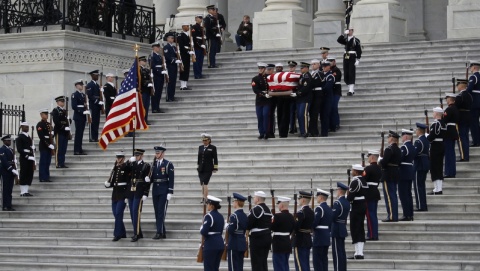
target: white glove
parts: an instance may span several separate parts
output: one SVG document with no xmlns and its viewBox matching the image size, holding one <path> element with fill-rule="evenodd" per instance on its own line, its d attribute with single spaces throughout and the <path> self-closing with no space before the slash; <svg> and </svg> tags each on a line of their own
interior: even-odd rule
<svg viewBox="0 0 480 271">
<path fill-rule="evenodd" d="M 145 182 L 149 183 L 150 181 L 150 177 L 146 176 L 145 178 Z"/>
<path fill-rule="evenodd" d="M 266 99 L 267 98 L 271 98 L 273 96 L 268 95 L 270 94 L 265 94 Z"/>
<path fill-rule="evenodd" d="M 54 135 L 54 131 L 52 130 L 50 134 L 53 135 Z"/>
<path fill-rule="evenodd" d="M 216 34 L 216 37 L 221 37 L 221 35 L 220 34 Z"/>
<path fill-rule="evenodd" d="M 100 89 L 101 92 L 104 92 L 104 88 L 102 86 Z"/>
<path fill-rule="evenodd" d="M 15 169 L 13 169 L 12 172 L 14 175 L 18 176 L 18 171 Z"/>
<path fill-rule="evenodd" d="M 17 163 L 17 159 L 15 157 L 14 162 L 16 165 Z"/>
<path fill-rule="evenodd" d="M 182 61 L 180 60 L 176 60 L 175 63 L 178 64 L 182 63 Z"/>
<path fill-rule="evenodd" d="M 146 201 L 148 197 L 144 195 L 142 198 L 142 201 L 145 202 Z"/>
<path fill-rule="evenodd" d="M 190 55 L 194 55 L 196 53 L 193 51 L 189 51 L 189 52 Z"/>
<path fill-rule="evenodd" d="M 128 204 L 129 200 L 128 202 L 128 198 L 124 198 L 126 199 L 124 200 L 125 204 Z"/>
<path fill-rule="evenodd" d="M 425 137 L 428 137 L 429 134 L 427 133 L 425 133 Z"/>
<path fill-rule="evenodd" d="M 295 93 L 291 93 L 290 96 L 292 97 L 296 97 L 298 95 Z"/>
<path fill-rule="evenodd" d="M 153 87 L 153 85 L 154 84 L 150 83 L 146 86 L 149 87 Z"/>
<path fill-rule="evenodd" d="M 33 144 L 31 147 L 34 152 L 36 149 L 36 148 Z"/>
<path fill-rule="evenodd" d="M 205 34 L 203 38 L 206 39 L 206 38 Z"/>
<path fill-rule="evenodd" d="M 347 31 L 346 29 L 344 33 L 348 35 L 349 34 L 349 30 L 347 28 Z"/>
<path fill-rule="evenodd" d="M 90 115 L 90 112 L 87 110 L 86 110 L 82 113 L 85 115 Z"/>
<path fill-rule="evenodd" d="M 99 105 L 104 105 L 104 102 L 103 101 L 99 101 L 98 104 Z"/>
<path fill-rule="evenodd" d="M 47 147 L 53 150 L 54 148 L 55 150 L 55 148 L 53 144 L 51 144 Z"/>
<path fill-rule="evenodd" d="M 70 131 L 70 127 L 65 127 L 65 131 Z"/>
<path fill-rule="evenodd" d="M 357 59 L 354 65 L 357 66 L 359 65 L 359 60 Z"/>
<path fill-rule="evenodd" d="M 247 31 L 243 31 L 243 34 L 247 34 Z"/>
<path fill-rule="evenodd" d="M 29 156 L 28 160 L 35 161 L 35 157 L 33 156 Z"/>
<path fill-rule="evenodd" d="M 204 45 L 199 46 L 204 49 L 206 49 L 206 46 Z"/>
<path fill-rule="evenodd" d="M 110 182 L 109 181 L 105 181 L 105 186 L 106 188 L 110 187 Z"/>
<path fill-rule="evenodd" d="M 160 73 L 168 75 L 168 72 L 164 70 Z"/>
<path fill-rule="evenodd" d="M 170 193 L 168 193 L 167 196 L 167 201 L 168 201 L 172 198 L 172 194 Z"/>
<path fill-rule="evenodd" d="M 377 163 L 380 163 L 382 161 L 383 157 L 379 157 L 377 161 Z"/>
<path fill-rule="evenodd" d="M 225 220 L 224 226 L 224 230 L 227 230 L 229 225 L 230 224 L 226 221 Z"/>
<path fill-rule="evenodd" d="M 189 49 L 191 49 L 187 46 L 184 46 L 184 48 L 188 50 Z"/>
<path fill-rule="evenodd" d="M 133 156 L 128 160 L 131 162 L 135 162 L 136 160 L 137 159 Z"/>
</svg>

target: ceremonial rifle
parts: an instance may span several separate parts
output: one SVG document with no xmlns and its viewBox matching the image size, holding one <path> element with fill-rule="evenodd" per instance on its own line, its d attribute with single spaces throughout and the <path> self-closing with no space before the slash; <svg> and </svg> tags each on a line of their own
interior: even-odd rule
<svg viewBox="0 0 480 271">
<path fill-rule="evenodd" d="M 429 133 L 429 123 L 428 112 L 425 108 L 424 112 L 426 124 L 427 128 L 426 127 L 426 132 Z"/>
<path fill-rule="evenodd" d="M 228 246 L 229 234 L 228 230 L 226 230 L 225 235 L 224 246 L 224 250 L 221 257 L 222 260 L 225 261 L 227 260 L 227 250 Z M 229 185 L 227 182 L 227 199 L 228 205 L 227 220 L 227 224 L 228 224 L 230 219 L 231 213 L 231 197 L 229 194 Z"/>
<path fill-rule="evenodd" d="M 182 60 L 180 54 L 180 47 L 178 43 L 178 37 L 177 39 L 178 34 L 177 32 L 174 36 L 175 38 L 176 50 L 176 54 L 177 60 L 183 61 Z M 184 70 L 183 62 L 181 62 L 179 66 L 178 64 L 179 72 L 183 72 Z"/>
<path fill-rule="evenodd" d="M 89 135 L 90 133 L 90 125 L 92 122 L 91 115 L 90 115 L 89 101 L 88 96 L 84 93 L 86 93 L 86 85 L 87 81 L 85 79 L 85 84 L 83 86 L 83 90 L 85 97 L 84 107 L 89 113 L 88 115 L 87 113 L 87 125 L 88 123 L 89 129 Z M 86 73 L 85 74 L 86 76 Z"/>
<path fill-rule="evenodd" d="M 347 181 L 348 185 L 349 186 L 350 186 L 351 178 L 351 169 L 349 169 L 351 168 L 347 169 L 348 183 Z"/>
<path fill-rule="evenodd" d="M 66 112 L 67 122 L 70 128 L 71 120 L 69 117 L 69 97 L 66 97 L 65 95 L 66 104 L 65 109 L 66 107 Z M 71 131 L 68 131 L 68 140 L 72 140 L 72 136 Z"/>
<path fill-rule="evenodd" d="M 297 215 L 297 196 L 296 189 L 294 186 L 294 215 L 295 219 Z"/>
<path fill-rule="evenodd" d="M 51 112 L 53 111 L 53 99 L 51 102 L 51 110 L 49 114 L 50 115 L 49 120 L 49 127 L 48 131 L 49 135 L 49 144 L 54 145 L 52 130 L 52 116 Z M 53 148 L 51 151 L 51 155 L 53 156 L 55 155 L 55 151 Z"/>
<path fill-rule="evenodd" d="M 350 21 L 351 15 L 353 11 L 353 1 L 351 0 L 343 0 L 343 1 L 345 4 L 346 9 L 345 14 L 345 18 L 346 30 L 350 29 L 349 28 Z"/>
<path fill-rule="evenodd" d="M 17 167 L 16 150 L 15 152 L 16 146 L 16 139 L 17 137 L 16 135 L 13 140 L 13 146 L 12 148 L 13 152 L 13 156 L 14 158 L 12 167 L 16 170 L 17 170 L 17 173 L 19 174 L 18 165 Z M 19 175 L 16 175 L 15 175 L 14 179 L 14 183 L 15 185 L 19 185 Z M 19 129 L 17 133 L 17 135 L 20 133 L 21 128 L 19 126 Z"/>
<path fill-rule="evenodd" d="M 311 202 L 312 200 L 311 204 L 311 208 L 314 209 L 314 205 L 313 194 L 313 178 L 311 178 L 311 197 L 312 195 Z"/>
<path fill-rule="evenodd" d="M 217 33 L 219 36 L 220 45 L 223 45 L 223 30 L 222 32 L 221 27 L 219 21 L 218 11 L 216 12 L 217 28 L 218 32 Z M 218 4 L 217 5 L 218 7 Z"/>
<path fill-rule="evenodd" d="M 331 193 L 330 197 L 331 195 L 330 200 L 330 207 L 333 207 L 333 196 L 334 190 L 332 184 L 332 177 L 330 177 L 330 193 Z"/>
<path fill-rule="evenodd" d="M 166 68 L 166 61 L 164 53 L 164 47 L 161 48 L 161 53 L 163 65 L 162 64 L 163 70 L 163 71 L 166 71 L 165 75 L 164 73 L 165 84 L 168 84 L 169 80 L 169 77 L 168 72 Z M 162 88 L 163 90 L 163 85 Z"/>
<path fill-rule="evenodd" d="M 202 234 L 200 246 L 197 255 L 197 260 L 195 260 L 199 263 L 202 263 L 203 261 L 203 250 L 205 239 L 205 238 Z M 202 226 L 204 221 L 206 213 L 206 202 L 204 199 L 203 206 L 203 215 Z"/>
<path fill-rule="evenodd" d="M 102 64 L 102 69 L 100 75 L 100 87 L 103 88 L 103 66 Z M 99 94 L 99 99 L 102 103 L 104 103 L 103 94 L 103 93 L 101 90 Z M 104 104 L 103 104 L 101 106 L 101 114 L 105 114 L 105 109 Z"/>
<path fill-rule="evenodd" d="M 270 180 L 270 187 L 271 199 L 272 207 L 271 211 L 272 215 L 275 215 L 275 200 L 274 191 L 276 190 L 273 190 L 271 179 Z"/>
<path fill-rule="evenodd" d="M 451 78 L 452 82 L 452 92 L 455 93 L 456 89 L 455 82 L 456 84 L 456 79 L 457 78 L 453 77 L 453 71 L 452 74 L 452 80 Z"/>
<path fill-rule="evenodd" d="M 115 72 L 115 85 L 116 93 L 118 96 L 118 90 L 119 92 L 118 87 L 118 69 L 116 69 Z"/>
<path fill-rule="evenodd" d="M 194 52 L 194 42 L 193 43 L 192 30 L 193 26 L 191 25 L 190 24 L 189 30 L 190 36 L 189 34 L 190 42 L 190 46 L 191 52 Z M 195 63 L 196 61 L 196 57 L 195 53 L 191 54 L 191 59 L 192 63 Z"/>
<path fill-rule="evenodd" d="M 246 239 L 246 250 L 244 254 L 244 258 L 248 258 L 249 256 L 249 242 L 248 238 L 249 234 L 249 230 L 247 230 L 246 233 L 245 237 Z M 249 212 L 251 211 L 252 207 L 252 198 L 248 189 L 248 201 L 249 207 L 248 205 Z"/>
<path fill-rule="evenodd" d="M 32 151 L 34 159 L 35 159 L 35 151 L 34 134 L 35 126 L 31 126 L 31 134 L 32 144 L 31 148 L 32 146 Z M 35 171 L 36 169 L 36 161 L 34 160 L 33 170 Z"/>
<path fill-rule="evenodd" d="M 384 153 L 384 145 L 385 141 L 384 136 L 385 132 L 383 130 L 383 126 L 382 124 L 381 139 L 381 144 L 380 153 L 380 157 L 383 157 Z"/>
<path fill-rule="evenodd" d="M 439 90 L 439 93 L 440 97 L 439 98 L 440 106 L 443 110 L 443 99 L 441 94 L 441 90 Z"/>
<path fill-rule="evenodd" d="M 361 141 L 361 163 L 362 167 L 365 167 L 365 155 L 363 151 L 363 141 Z"/>
<path fill-rule="evenodd" d="M 468 59 L 467 61 L 468 57 L 468 52 L 466 52 L 466 57 L 465 61 L 466 69 L 466 80 L 468 80 L 469 74 Z"/>
</svg>

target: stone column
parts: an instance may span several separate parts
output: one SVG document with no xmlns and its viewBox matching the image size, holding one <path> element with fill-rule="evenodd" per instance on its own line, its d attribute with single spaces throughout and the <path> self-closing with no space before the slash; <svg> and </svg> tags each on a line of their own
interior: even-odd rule
<svg viewBox="0 0 480 271">
<path fill-rule="evenodd" d="M 393 0 L 362 0 L 354 6 L 351 21 L 351 25 L 355 30 L 355 35 L 364 43 L 371 43 L 394 42 L 408 41 L 407 15 L 404 7 L 400 5 L 399 1 Z"/>
<path fill-rule="evenodd" d="M 195 15 L 199 14 L 203 14 L 207 15 L 206 7 L 210 4 L 210 0 L 180 0 L 180 4 L 177 9 L 179 13 L 176 14 L 175 22 L 172 28 L 174 31 L 175 29 L 180 30 L 181 28 L 181 23 L 186 22 L 191 24 L 195 24 Z"/>
<path fill-rule="evenodd" d="M 168 18 L 169 20 L 171 14 L 176 14 L 177 12 L 177 8 L 179 4 L 179 0 L 154 0 L 153 3 L 155 4 L 156 14 L 156 24 L 159 25 L 164 25 L 168 24 Z"/>
<path fill-rule="evenodd" d="M 318 9 L 315 14 L 316 18 L 314 20 L 314 46 L 317 47 L 328 46 L 326 47 L 338 45 L 336 41 L 339 35 L 343 33 L 345 21 L 344 22 L 345 14 L 345 6 L 343 2 L 339 0 L 318 0 Z"/>
<path fill-rule="evenodd" d="M 426 40 L 426 35 L 424 28 L 424 0 L 403 0 L 402 3 L 406 8 L 408 16 L 408 41 L 422 41 Z"/>
<path fill-rule="evenodd" d="M 476 0 L 449 0 L 447 8 L 447 38 L 450 39 L 468 38 L 468 39 L 480 37 L 480 1 Z"/>
<path fill-rule="evenodd" d="M 313 46 L 313 37 L 312 20 L 311 16 L 302 9 L 300 0 L 268 0 L 265 2 L 266 6 L 261 12 L 255 12 L 253 23 L 253 49 L 267 49 L 290 48 L 305 48 Z"/>
</svg>

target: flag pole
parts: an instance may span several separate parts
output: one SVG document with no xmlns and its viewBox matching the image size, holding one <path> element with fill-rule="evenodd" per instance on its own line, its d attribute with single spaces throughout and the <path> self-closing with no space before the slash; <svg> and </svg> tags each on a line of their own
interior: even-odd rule
<svg viewBox="0 0 480 271">
<path fill-rule="evenodd" d="M 132 121 L 133 125 L 133 133 L 132 150 L 132 156 L 135 156 L 135 146 L 136 130 L 136 117 L 134 116 Z"/>
<path fill-rule="evenodd" d="M 132 150 L 132 155 L 135 156 L 135 147 L 136 129 L 136 116 L 139 108 L 138 105 L 138 93 L 137 91 L 137 96 L 135 110 L 136 110 L 135 115 L 133 118 L 132 122 L 133 126 L 133 133 Z M 137 44 L 135 44 L 134 49 L 135 53 L 135 57 L 137 65 L 137 73 L 139 72 L 138 65 L 138 53 L 140 46 Z M 140 88 L 140 80 L 138 83 L 138 88 Z M 139 76 L 138 78 L 140 79 Z"/>
</svg>

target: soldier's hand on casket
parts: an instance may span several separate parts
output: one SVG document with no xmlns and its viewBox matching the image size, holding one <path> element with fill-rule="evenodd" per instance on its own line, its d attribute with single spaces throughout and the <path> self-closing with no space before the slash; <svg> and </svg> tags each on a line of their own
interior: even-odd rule
<svg viewBox="0 0 480 271">
<path fill-rule="evenodd" d="M 153 87 L 153 85 L 154 84 L 150 83 L 146 86 L 149 87 Z"/>
<path fill-rule="evenodd" d="M 82 113 L 85 115 L 90 115 L 90 112 L 87 110 L 86 110 Z"/>
<path fill-rule="evenodd" d="M 354 65 L 357 66 L 359 65 L 359 60 L 357 59 Z"/>
<path fill-rule="evenodd" d="M 168 202 L 172 197 L 172 194 L 170 193 L 167 194 L 167 198 Z"/>
<path fill-rule="evenodd" d="M 182 61 L 180 60 L 176 60 L 175 63 L 178 64 L 182 63 Z"/>
<path fill-rule="evenodd" d="M 190 51 L 188 52 L 190 55 L 194 55 L 196 53 L 194 51 Z"/>
<path fill-rule="evenodd" d="M 111 186 L 109 181 L 105 181 L 105 187 L 108 188 Z"/>
<path fill-rule="evenodd" d="M 104 105 L 104 102 L 103 101 L 99 101 L 98 104 L 99 105 Z"/>
<path fill-rule="evenodd" d="M 64 130 L 66 131 L 70 131 L 70 127 L 65 127 Z"/>
<path fill-rule="evenodd" d="M 297 97 L 297 94 L 295 93 L 291 93 L 290 96 L 293 97 Z"/>
<path fill-rule="evenodd" d="M 168 75 L 168 72 L 164 70 L 160 73 Z"/>
<path fill-rule="evenodd" d="M 34 156 L 30 156 L 29 155 L 28 160 L 35 161 L 35 157 Z"/>
<path fill-rule="evenodd" d="M 204 49 L 206 49 L 206 46 L 204 45 L 199 46 Z"/>
<path fill-rule="evenodd" d="M 18 171 L 15 169 L 13 169 L 12 172 L 14 175 L 18 176 Z"/>
<path fill-rule="evenodd" d="M 265 94 L 266 99 L 267 98 L 271 98 L 273 96 L 268 95 L 270 94 Z"/>
<path fill-rule="evenodd" d="M 54 145 L 52 144 L 51 144 L 47 147 L 53 150 L 55 149 Z"/>
<path fill-rule="evenodd" d="M 149 183 L 150 181 L 150 177 L 146 176 L 145 178 L 145 182 Z"/>
<path fill-rule="evenodd" d="M 145 202 L 146 201 L 148 197 L 145 195 L 142 197 L 143 202 Z"/>
<path fill-rule="evenodd" d="M 136 160 L 135 156 L 133 156 L 128 160 L 131 162 L 135 162 Z"/>
<path fill-rule="evenodd" d="M 221 37 L 221 35 L 220 34 L 216 34 L 216 37 Z"/>
<path fill-rule="evenodd" d="M 104 88 L 102 86 L 100 89 L 101 92 L 104 92 Z"/>
</svg>

